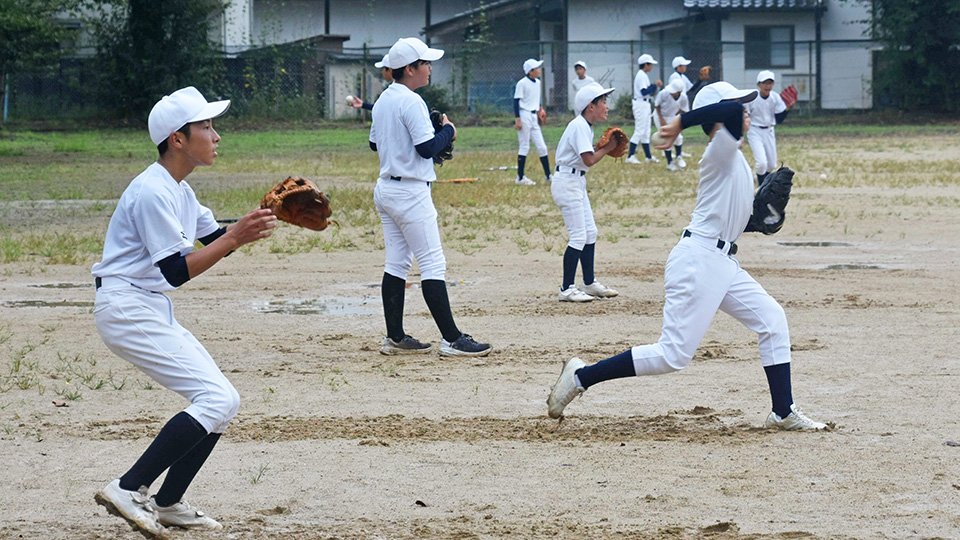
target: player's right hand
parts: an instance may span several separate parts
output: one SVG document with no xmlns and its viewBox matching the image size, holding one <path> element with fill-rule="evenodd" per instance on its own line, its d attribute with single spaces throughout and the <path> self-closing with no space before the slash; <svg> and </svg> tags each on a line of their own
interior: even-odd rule
<svg viewBox="0 0 960 540">
<path fill-rule="evenodd" d="M 658 131 L 660 135 L 664 138 L 664 143 L 654 147 L 660 150 L 669 150 L 682 130 L 681 119 L 679 115 L 678 115 L 669 123 L 660 127 Z"/>
<path fill-rule="evenodd" d="M 518 116 L 515 120 L 515 124 L 514 126 L 516 130 L 521 130 L 522 126 L 522 123 L 520 118 Z"/>
<path fill-rule="evenodd" d="M 236 223 L 229 226 L 226 233 L 232 235 L 238 247 L 270 236 L 277 223 L 277 218 L 269 208 L 258 208 L 241 217 Z"/>
<path fill-rule="evenodd" d="M 445 112 L 442 116 L 441 123 L 442 126 L 450 125 L 453 128 L 454 132 L 453 140 L 455 141 L 457 138 L 457 129 L 455 125 L 449 119 Z"/>
</svg>

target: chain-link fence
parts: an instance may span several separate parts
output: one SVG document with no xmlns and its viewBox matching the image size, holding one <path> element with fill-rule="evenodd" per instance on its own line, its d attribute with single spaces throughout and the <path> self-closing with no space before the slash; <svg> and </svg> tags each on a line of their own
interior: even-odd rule
<svg viewBox="0 0 960 540">
<path fill-rule="evenodd" d="M 515 84 L 523 76 L 522 65 L 526 58 L 544 59 L 542 103 L 551 111 L 569 110 L 572 99 L 573 62 L 585 61 L 588 75 L 604 85 L 617 88 L 612 104 L 631 96 L 638 55 L 648 53 L 659 61 L 649 78 L 666 82 L 673 70 L 671 58 L 682 55 L 691 60 L 687 75 L 695 83 L 700 66 L 712 66 L 712 80 L 726 80 L 740 87 L 753 87 L 757 71 L 770 68 L 778 74 L 777 89 L 792 84 L 798 88 L 801 108 L 866 109 L 883 98 L 873 96 L 871 85 L 873 65 L 878 48 L 871 41 L 792 42 L 789 66 L 756 65 L 744 43 L 708 41 L 694 43 L 622 41 L 618 42 L 517 42 L 506 44 L 435 44 L 447 51 L 443 59 L 434 63 L 430 98 L 451 110 L 510 114 Z M 222 74 L 216 88 L 202 90 L 209 95 L 231 98 L 237 111 L 255 118 L 319 119 L 348 117 L 357 113 L 345 104 L 346 95 L 355 95 L 372 102 L 386 85 L 374 63 L 380 60 L 387 48 L 332 50 L 300 44 L 265 48 L 221 58 Z M 97 64 L 94 58 L 68 58 L 55 69 L 39 73 L 12 74 L 3 110 L 10 119 L 110 116 L 109 105 L 99 104 L 94 93 Z"/>
</svg>

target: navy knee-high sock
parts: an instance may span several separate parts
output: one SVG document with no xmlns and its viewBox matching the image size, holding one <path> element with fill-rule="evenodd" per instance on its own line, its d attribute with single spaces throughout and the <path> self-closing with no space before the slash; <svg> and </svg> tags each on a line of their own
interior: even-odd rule
<svg viewBox="0 0 960 540">
<path fill-rule="evenodd" d="M 584 390 L 597 383 L 612 379 L 636 376 L 632 356 L 632 351 L 629 349 L 621 353 L 592 365 L 586 366 L 576 371 L 575 374 L 579 380 Z"/>
<path fill-rule="evenodd" d="M 525 173 L 525 166 L 526 156 L 518 155 L 518 161 L 517 159 L 518 167 L 518 174 L 517 178 L 520 179 L 524 177 Z"/>
<path fill-rule="evenodd" d="M 790 407 L 793 403 L 790 370 L 790 362 L 774 365 L 764 367 L 770 391 L 772 402 L 772 410 L 781 418 L 787 417 L 791 412 Z"/>
<path fill-rule="evenodd" d="M 583 281 L 585 285 L 591 284 L 595 281 L 594 269 L 595 247 L 595 243 L 591 244 L 586 244 L 583 249 L 580 256 L 580 263 L 583 275 Z"/>
<path fill-rule="evenodd" d="M 403 327 L 403 315 L 405 295 L 405 280 L 389 274 L 385 272 L 382 279 L 381 289 L 382 299 L 387 336 L 396 342 L 398 342 L 403 339 L 405 335 Z"/>
<path fill-rule="evenodd" d="M 546 178 L 551 178 L 551 170 L 549 160 L 549 156 L 541 156 L 540 159 L 544 172 Z"/>
<path fill-rule="evenodd" d="M 163 507 L 168 507 L 181 501 L 187 489 L 221 437 L 221 433 L 210 433 L 198 443 L 184 456 L 179 460 L 171 465 L 162 485 L 155 497 L 157 505 Z"/>
<path fill-rule="evenodd" d="M 423 280 L 421 284 L 423 297 L 444 339 L 451 343 L 460 337 L 461 333 L 454 321 L 447 291 L 445 280 Z"/>
<path fill-rule="evenodd" d="M 636 143 L 630 142 L 629 145 L 628 157 L 635 155 L 636 151 L 637 145 Z"/>
<path fill-rule="evenodd" d="M 568 245 L 565 251 L 563 259 L 563 275 L 562 290 L 566 290 L 569 286 L 574 284 L 575 280 L 577 265 L 583 252 Z"/>
<path fill-rule="evenodd" d="M 641 143 L 644 154 L 647 159 L 651 159 L 653 157 L 652 156 L 649 143 Z"/>
<path fill-rule="evenodd" d="M 679 158 L 682 156 L 682 145 L 675 145 L 674 147 L 676 151 L 676 155 L 678 159 Z"/>
<path fill-rule="evenodd" d="M 670 150 L 666 150 L 664 153 L 668 164 L 672 163 L 673 158 L 672 157 L 672 153 Z"/>
<path fill-rule="evenodd" d="M 207 436 L 207 431 L 188 413 L 181 411 L 167 422 L 160 431 L 157 436 L 128 472 L 120 477 L 120 487 L 125 490 L 136 491 L 142 486 L 149 486 L 166 470 L 174 463 L 191 451 L 201 440 Z"/>
</svg>

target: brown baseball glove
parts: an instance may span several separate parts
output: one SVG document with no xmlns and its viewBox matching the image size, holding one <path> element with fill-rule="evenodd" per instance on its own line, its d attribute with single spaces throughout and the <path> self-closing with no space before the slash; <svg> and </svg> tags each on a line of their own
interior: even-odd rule
<svg viewBox="0 0 960 540">
<path fill-rule="evenodd" d="M 703 81 L 710 80 L 711 74 L 712 66 L 706 65 L 701 67 L 699 71 L 699 79 Z"/>
<path fill-rule="evenodd" d="M 607 128 L 595 145 L 595 149 L 601 148 L 607 145 L 611 139 L 615 140 L 616 145 L 613 150 L 609 151 L 607 155 L 615 158 L 622 157 L 627 151 L 629 144 L 629 139 L 625 133 L 620 127 L 611 127 Z"/>
<path fill-rule="evenodd" d="M 329 199 L 310 179 L 299 177 L 288 177 L 263 196 L 260 208 L 270 208 L 279 220 L 299 226 L 318 231 L 324 230 L 333 221 L 329 219 L 332 213 Z"/>
</svg>

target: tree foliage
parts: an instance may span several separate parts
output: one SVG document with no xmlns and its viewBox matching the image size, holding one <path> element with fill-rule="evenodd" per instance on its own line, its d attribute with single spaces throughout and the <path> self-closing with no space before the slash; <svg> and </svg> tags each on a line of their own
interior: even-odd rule
<svg viewBox="0 0 960 540">
<path fill-rule="evenodd" d="M 960 2 L 953 0 L 857 0 L 873 7 L 872 36 L 885 46 L 878 54 L 875 75 L 875 95 L 900 110 L 960 113 L 960 87 L 955 78 L 960 69 Z"/>
<path fill-rule="evenodd" d="M 97 94 L 101 102 L 119 117 L 143 119 L 159 98 L 185 86 L 195 86 L 210 99 L 218 95 L 218 82 L 222 69 L 219 51 L 209 38 L 211 20 L 223 13 L 226 1 L 221 0 L 85 0 L 85 5 L 93 15 L 87 19 L 95 37 L 99 72 Z"/>
</svg>

